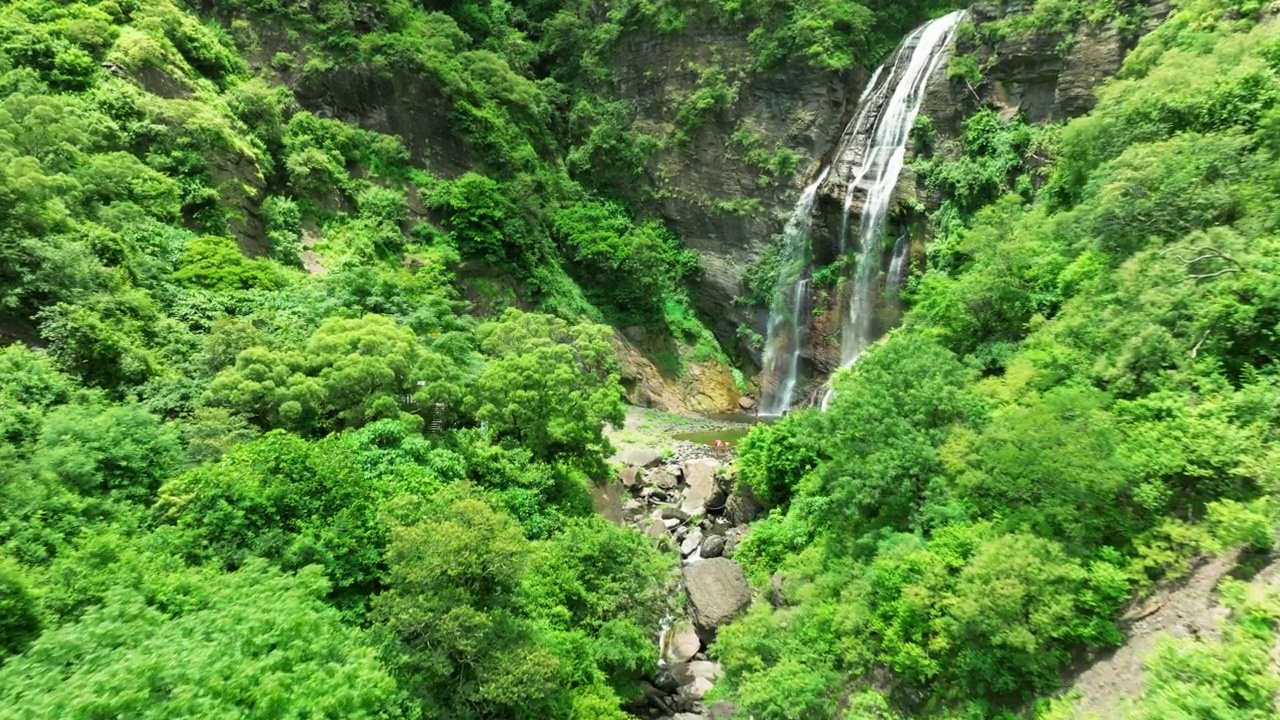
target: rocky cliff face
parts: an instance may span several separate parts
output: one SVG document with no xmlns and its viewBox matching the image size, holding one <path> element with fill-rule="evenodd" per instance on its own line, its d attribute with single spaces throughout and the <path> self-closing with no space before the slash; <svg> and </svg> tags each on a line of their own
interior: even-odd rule
<svg viewBox="0 0 1280 720">
<path fill-rule="evenodd" d="M 1020 114 L 1032 123 L 1059 122 L 1085 114 L 1094 107 L 1094 90 L 1119 70 L 1126 54 L 1144 34 L 1155 28 L 1171 12 L 1171 0 L 1140 0 L 1135 10 L 1143 19 L 1123 33 L 1116 23 L 1097 25 L 1083 23 L 1067 32 L 1050 31 L 1026 33 L 990 41 L 983 28 L 1010 15 L 1029 12 L 1028 2 L 1003 5 L 991 2 L 978 2 L 968 12 L 976 32 L 958 37 L 955 54 L 971 56 L 984 71 L 979 83 L 936 77 L 929 90 L 923 110 L 944 134 L 958 135 L 961 121 L 982 106 L 1000 107 L 1007 118 Z"/>
<path fill-rule="evenodd" d="M 928 82 L 920 114 L 930 119 L 936 132 L 935 153 L 957 153 L 965 119 L 984 107 L 998 108 L 1004 120 L 1020 116 L 1035 125 L 1061 122 L 1087 113 L 1094 106 L 1096 88 L 1118 72 L 1128 51 L 1171 12 L 1168 0 L 1146 0 L 1130 10 L 1144 19 L 1122 33 L 1117 23 L 1080 24 L 1069 30 L 1026 31 L 1005 36 L 992 30 L 998 22 L 1031 12 L 1034 3 L 977 3 L 969 8 L 964 32 L 958 33 L 951 57 L 965 57 L 983 72 L 979 81 L 950 77 L 945 65 Z M 909 266 L 921 267 L 928 233 L 927 215 L 941 199 L 928 196 L 912 169 L 915 153 L 909 142 L 907 159 L 895 191 L 896 200 L 888 233 L 908 235 L 910 243 Z M 839 327 L 848 302 L 844 293 L 834 290 L 814 298 L 815 314 L 803 356 L 812 376 L 827 376 L 839 366 Z M 816 259 L 833 258 L 837 252 L 835 232 L 844 214 L 844 184 L 830 180 L 821 187 L 816 211 L 814 241 Z M 891 305 L 884 305 L 873 322 L 883 332 L 899 322 L 901 312 Z M 887 246 L 880 267 L 887 267 L 890 250 Z M 852 225 L 857 223 L 855 202 L 855 215 L 847 221 Z"/>
<path fill-rule="evenodd" d="M 854 113 L 871 68 L 835 72 L 816 69 L 800 58 L 771 71 L 749 71 L 753 53 L 743 33 L 726 31 L 709 20 L 695 18 L 681 33 L 634 32 L 623 37 L 613 55 L 610 93 L 632 103 L 633 128 L 663 140 L 649 167 L 652 189 L 644 198 L 648 210 L 662 217 L 700 257 L 704 274 L 695 300 L 724 346 L 759 361 L 759 347 L 741 338 L 740 326 L 764 335 L 768 309 L 741 304 L 743 272 L 759 261 L 783 227 L 798 194 L 830 158 Z M 1137 0 L 1145 9 L 1146 21 L 1123 32 L 1114 25 L 1082 25 L 1067 32 L 1028 32 L 993 40 L 982 28 L 1010 15 L 1030 12 L 1033 2 L 979 2 L 968 11 L 976 32 L 961 33 L 955 52 L 972 57 L 984 71 L 981 81 L 950 80 L 940 71 L 930 81 L 921 113 L 932 120 L 944 148 L 959 134 L 962 121 L 981 106 L 997 106 L 1008 118 L 1018 114 L 1033 122 L 1055 122 L 1079 115 L 1092 108 L 1094 88 L 1117 71 L 1128 49 L 1169 12 L 1169 0 Z M 299 104 L 320 114 L 402 137 L 414 158 L 445 178 L 475 167 L 476 160 L 450 121 L 449 102 L 431 78 L 381 73 L 371 68 L 339 67 L 305 77 L 296 71 L 269 69 L 271 53 L 284 48 L 297 52 L 296 44 L 263 28 L 256 39 L 258 67 L 294 88 Z M 814 316 L 804 358 L 809 376 L 826 374 L 838 364 L 839 293 L 827 290 L 813 297 Z M 826 264 L 837 257 L 836 232 L 843 214 L 843 188 L 833 181 L 823 186 L 814 219 L 814 261 Z M 918 208 L 929 206 L 908 165 L 899 182 L 893 230 L 910 232 L 918 263 L 927 229 Z M 725 94 L 689 123 L 689 107 L 708 85 L 717 85 Z M 661 398 L 680 391 L 653 383 L 642 389 L 661 406 Z M 897 319 L 886 315 L 879 324 L 891 326 Z M 636 370 L 639 386 L 648 375 Z"/>
<path fill-rule="evenodd" d="M 734 332 L 741 325 L 763 332 L 767 317 L 762 308 L 748 308 L 734 301 L 743 292 L 740 283 L 743 272 L 759 258 L 773 238 L 780 233 L 802 180 L 816 171 L 821 156 L 831 151 L 852 112 L 867 72 L 861 69 L 838 73 L 816 69 L 799 59 L 773 73 L 746 72 L 752 53 L 743 35 L 733 35 L 696 21 L 678 35 L 636 33 L 622 39 L 614 58 L 615 93 L 634 104 L 636 129 L 666 139 L 676 131 L 680 108 L 700 88 L 704 69 L 719 68 L 736 99 L 728 108 L 712 113 L 683 143 L 669 141 L 657 154 L 649 170 L 656 192 L 649 205 L 699 254 L 704 274 L 697 302 L 724 345 L 756 354 L 758 350 L 740 342 Z M 762 168 L 763 158 L 779 151 L 795 153 L 794 168 L 780 176 Z"/>
<path fill-rule="evenodd" d="M 675 130 L 682 102 L 698 90 L 705 68 L 720 68 L 737 97 L 729 107 L 718 110 L 682 144 L 670 143 L 658 153 L 650 172 L 657 192 L 650 204 L 700 256 L 704 270 L 698 300 L 725 347 L 738 347 L 759 362 L 758 349 L 740 340 L 735 331 L 740 325 L 764 334 L 767 309 L 739 304 L 743 272 L 759 259 L 781 231 L 799 191 L 829 158 L 856 109 L 857 100 L 870 74 L 868 67 L 840 73 L 817 70 L 798 60 L 774 73 L 744 73 L 749 51 L 745 39 L 696 22 L 679 35 L 634 34 L 623 39 L 614 58 L 615 92 L 634 104 L 636 128 L 666 138 Z M 942 70 L 931 79 L 921 113 L 933 120 L 943 144 L 959 135 L 962 121 L 982 106 L 995 106 L 1010 118 L 1018 114 L 1035 123 L 1057 122 L 1086 113 L 1092 106 L 1095 87 L 1117 72 L 1128 49 L 1169 13 L 1169 0 L 1142 0 L 1145 21 L 1123 33 L 1115 24 L 1081 25 L 1069 31 L 1028 32 L 989 42 L 982 28 L 1011 15 L 1030 13 L 1033 3 L 976 3 L 968 13 L 976 32 L 961 35 L 955 53 L 971 56 L 984 71 L 981 81 L 949 80 Z M 804 356 L 811 374 L 824 374 L 838 365 L 839 293 L 818 293 L 813 304 L 817 310 Z M 822 189 L 814 224 L 814 260 L 823 264 L 837 257 L 836 231 L 843 213 L 843 188 L 831 180 Z M 929 207 L 908 164 L 899 183 L 894 229 L 910 232 L 918 262 L 926 229 L 917 207 Z M 780 147 L 799 153 L 799 160 L 790 176 L 771 176 L 750 160 L 743 138 L 759 138 L 767 151 Z M 878 322 L 891 326 L 897 318 L 885 316 Z"/>
</svg>

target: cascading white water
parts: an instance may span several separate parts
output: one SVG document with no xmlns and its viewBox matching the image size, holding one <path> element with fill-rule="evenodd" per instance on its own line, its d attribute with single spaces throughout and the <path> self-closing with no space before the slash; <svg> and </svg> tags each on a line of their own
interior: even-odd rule
<svg viewBox="0 0 1280 720">
<path fill-rule="evenodd" d="M 864 108 L 881 107 L 878 113 L 864 112 L 862 107 L 845 134 L 837 160 L 852 164 L 851 179 L 846 189 L 845 220 L 841 226 L 846 229 L 856 191 L 866 193 L 860 212 L 856 249 L 857 260 L 854 268 L 848 308 L 841 332 L 841 367 L 849 367 L 875 338 L 873 321 L 879 294 L 883 237 L 894 191 L 904 164 L 906 144 L 920 107 L 928 81 L 947 58 L 956 27 L 965 13 L 958 11 L 920 26 L 906 38 L 886 64 L 889 69 L 883 83 L 864 94 Z M 891 293 L 897 290 L 905 276 L 908 247 L 907 238 L 900 237 L 893 250 L 891 263 L 885 278 L 885 289 Z M 825 410 L 834 391 L 829 387 L 822 404 Z M 841 248 L 847 239 L 840 237 Z"/>
<path fill-rule="evenodd" d="M 907 36 L 888 60 L 874 72 L 861 95 L 855 115 L 844 132 L 833 165 L 823 169 L 818 179 L 804 190 L 784 229 L 782 254 L 768 323 L 763 362 L 764 383 L 760 414 L 775 416 L 785 413 L 794 403 L 804 333 L 807 329 L 805 309 L 809 298 L 811 262 L 810 236 L 818 190 L 834 168 L 838 179 L 847 179 L 843 214 L 838 232 L 840 254 L 845 255 L 857 192 L 865 192 L 859 222 L 850 303 L 841 332 L 842 368 L 850 365 L 871 341 L 881 268 L 882 238 L 892 195 L 904 162 L 906 143 L 920 106 L 927 82 L 947 56 L 956 26 L 965 13 L 959 11 L 920 26 Z M 909 244 L 904 236 L 894 248 L 886 283 L 895 291 L 905 276 Z M 824 409 L 832 394 L 829 389 L 823 402 Z"/>
<path fill-rule="evenodd" d="M 809 297 L 810 235 L 818 189 L 827 176 L 828 169 L 824 169 L 816 181 L 804 189 L 791 216 L 784 227 L 782 251 L 768 323 L 763 365 L 765 378 L 760 411 L 762 415 L 780 415 L 791 407 L 796 384 L 804 329 L 804 308 Z"/>
<path fill-rule="evenodd" d="M 886 277 L 886 294 L 892 296 L 900 289 L 905 279 L 910 246 L 908 234 L 902 233 L 895 242 L 891 260 Z"/>
</svg>

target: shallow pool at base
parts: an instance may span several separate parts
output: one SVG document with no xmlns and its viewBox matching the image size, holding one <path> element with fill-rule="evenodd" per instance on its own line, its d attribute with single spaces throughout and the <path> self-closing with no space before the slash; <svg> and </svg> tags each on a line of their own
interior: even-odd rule
<svg viewBox="0 0 1280 720">
<path fill-rule="evenodd" d="M 736 445 L 749 431 L 750 427 L 728 428 L 718 430 L 704 431 L 674 434 L 672 439 L 706 445 L 714 446 L 717 439 L 730 446 Z"/>
</svg>

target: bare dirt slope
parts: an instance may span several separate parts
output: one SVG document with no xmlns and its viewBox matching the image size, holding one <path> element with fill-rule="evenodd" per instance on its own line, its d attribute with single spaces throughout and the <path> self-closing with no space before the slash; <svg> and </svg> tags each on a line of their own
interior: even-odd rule
<svg viewBox="0 0 1280 720">
<path fill-rule="evenodd" d="M 1081 720 L 1105 720 L 1120 717 L 1125 704 L 1144 693 L 1146 680 L 1143 663 L 1161 638 L 1194 636 L 1209 639 L 1218 637 L 1223 619 L 1229 614 L 1227 609 L 1219 604 L 1215 590 L 1219 582 L 1235 567 L 1238 553 L 1230 553 L 1204 563 L 1184 579 L 1156 593 L 1144 603 L 1135 607 L 1123 617 L 1126 642 L 1110 654 L 1102 657 L 1074 678 L 1069 690 L 1079 693 L 1075 716 Z"/>
<path fill-rule="evenodd" d="M 1159 591 L 1127 613 L 1123 619 L 1126 643 L 1110 654 L 1100 658 L 1070 681 L 1068 692 L 1078 694 L 1074 716 L 1079 720 L 1107 720 L 1123 717 L 1126 706 L 1146 690 L 1145 661 L 1160 639 L 1167 637 L 1195 637 L 1212 641 L 1220 636 L 1223 621 L 1230 615 L 1229 610 L 1220 604 L 1216 588 L 1237 566 L 1239 552 L 1232 552 L 1203 563 L 1186 578 Z M 1251 578 L 1250 583 L 1280 586 L 1280 559 L 1274 559 Z M 1280 643 L 1272 657 L 1276 665 L 1280 668 Z"/>
</svg>

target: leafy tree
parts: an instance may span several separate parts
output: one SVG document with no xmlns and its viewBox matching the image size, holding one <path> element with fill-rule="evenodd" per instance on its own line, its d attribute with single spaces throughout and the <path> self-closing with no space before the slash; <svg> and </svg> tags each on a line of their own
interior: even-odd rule
<svg viewBox="0 0 1280 720">
<path fill-rule="evenodd" d="M 32 641 L 40 634 L 41 624 L 34 598 L 22 578 L 20 568 L 10 561 L 0 561 L 0 666 L 9 657 L 23 652 Z"/>
<path fill-rule="evenodd" d="M 1094 646 L 1117 644 L 1121 637 L 1109 618 L 1124 600 L 1128 588 L 1121 571 L 1098 562 L 1087 569 L 1069 559 L 1055 543 L 1027 535 L 992 535 L 986 527 L 944 527 L 930 543 L 902 542 L 881 554 L 868 569 L 866 597 L 869 627 L 882 660 L 909 682 L 924 685 L 941 681 L 959 697 L 996 697 L 1009 693 L 1051 690 L 1057 680 L 1057 671 L 1070 657 L 1069 649 L 1077 642 Z"/>
<path fill-rule="evenodd" d="M 180 426 L 183 438 L 186 443 L 186 453 L 188 465 L 198 465 L 207 462 L 215 462 L 235 445 L 254 439 L 259 433 L 241 416 L 232 414 L 224 408 L 201 407 L 194 410 L 191 417 Z"/>
<path fill-rule="evenodd" d="M 577 203 L 556 215 L 554 227 L 558 242 L 566 248 L 574 275 L 583 283 L 594 302 L 611 307 L 622 321 L 652 322 L 661 315 L 663 298 L 675 288 L 679 288 L 698 268 L 696 255 L 680 246 L 677 239 L 661 225 L 653 221 L 635 226 L 620 206 L 612 203 Z"/>
<path fill-rule="evenodd" d="M 358 594 L 374 587 L 381 572 L 381 552 L 386 543 L 386 528 L 377 518 L 379 502 L 387 493 L 361 470 L 359 459 L 350 446 L 335 437 L 315 444 L 276 430 L 258 440 L 235 447 L 219 463 L 197 467 L 164 484 L 154 509 L 155 519 L 180 531 L 171 538 L 175 551 L 195 562 L 212 562 L 232 570 L 257 557 L 279 562 L 287 570 L 314 564 L 322 566 L 343 602 L 359 602 Z"/>
<path fill-rule="evenodd" d="M 145 302 L 138 309 L 142 318 L 126 305 L 129 298 L 98 298 L 92 300 L 106 300 L 99 308 L 90 305 L 59 303 L 47 308 L 37 315 L 41 328 L 41 336 L 48 342 L 48 351 L 62 369 L 100 387 L 111 388 L 141 384 L 160 373 L 160 362 L 146 335 L 148 320 L 155 321 L 154 308 Z"/>
<path fill-rule="evenodd" d="M 468 428 L 450 433 L 448 447 L 458 467 L 457 479 L 466 479 L 489 491 L 494 502 L 518 520 L 529 538 L 548 538 L 562 529 L 570 519 L 592 515 L 594 511 L 588 489 L 590 481 L 582 472 L 563 463 L 544 461 L 525 447 L 494 445 L 484 429 Z"/>
<path fill-rule="evenodd" d="M 515 210 L 496 181 L 491 178 L 472 172 L 441 186 L 431 198 L 432 204 L 443 212 L 450 228 L 450 237 L 462 253 L 484 257 L 488 261 L 498 263 L 516 263 L 521 259 L 508 244 L 516 245 L 518 238 L 508 238 L 507 225 Z"/>
<path fill-rule="evenodd" d="M 521 712 L 549 714 L 561 699 L 561 660 L 538 641 L 536 625 L 521 617 L 516 597 L 531 549 L 516 522 L 491 508 L 474 489 L 461 485 L 433 497 L 414 524 L 394 529 L 387 551 L 386 590 L 374 600 L 373 616 L 394 639 L 403 685 L 420 704 L 425 718 L 484 717 Z"/>
<path fill-rule="evenodd" d="M 412 331 L 383 316 L 370 314 L 356 319 L 333 318 L 323 323 L 299 350 L 274 350 L 256 345 L 238 354 L 235 365 L 217 374 L 205 395 L 206 404 L 228 407 L 246 415 L 262 428 L 285 428 L 302 432 L 360 426 L 385 417 L 420 423 L 434 415 L 437 403 L 457 403 L 461 397 L 463 373 L 451 358 L 424 345 Z"/>
<path fill-rule="evenodd" d="M 530 575 L 521 587 L 526 612 L 558 629 L 581 635 L 590 647 L 589 656 L 608 685 L 628 696 L 639 692 L 638 679 L 643 672 L 655 670 L 651 628 L 660 623 L 665 601 L 665 575 L 669 568 L 668 561 L 638 534 L 623 530 L 595 515 L 572 520 L 551 539 L 535 544 Z"/>
<path fill-rule="evenodd" d="M 937 449 L 955 426 L 983 421 L 984 407 L 965 387 L 971 375 L 952 353 L 930 340 L 912 333 L 898 336 L 867 353 L 851 369 L 835 378 L 835 395 L 826 416 L 810 430 L 820 435 L 822 452 L 829 460 L 818 469 L 821 480 L 820 494 L 829 498 L 827 506 L 831 522 L 851 539 L 877 528 L 908 529 L 930 521 L 925 511 L 931 500 L 944 501 L 939 484 L 945 472 Z"/>
<path fill-rule="evenodd" d="M 179 269 L 174 273 L 174 278 L 178 283 L 219 291 L 246 290 L 256 288 L 271 289 L 282 285 L 281 274 L 265 261 L 246 259 L 231 239 L 211 236 L 200 236 L 191 240 L 181 256 Z"/>
<path fill-rule="evenodd" d="M 756 424 L 739 445 L 740 478 L 750 486 L 758 498 L 771 507 L 785 507 L 802 478 L 817 466 L 818 458 L 817 438 L 811 427 L 814 420 L 812 415 L 797 414 L 789 415 L 776 424 Z"/>
<path fill-rule="evenodd" d="M 58 371 L 47 354 L 32 350 L 20 343 L 0 349 L 0 406 L 5 410 L 0 417 L 1 434 L 5 441 L 20 446 L 34 439 L 45 410 L 51 406 L 64 404 L 70 400 L 75 387 L 70 378 Z"/>
<path fill-rule="evenodd" d="M 38 439 L 31 451 L 30 465 L 35 472 L 47 472 L 69 488 L 83 495 L 110 495 L 117 498 L 141 502 L 148 501 L 162 482 L 176 468 L 181 447 L 174 431 L 138 405 L 132 404 L 105 406 L 94 404 L 71 404 L 52 409 L 45 417 Z"/>
<path fill-rule="evenodd" d="M 957 444 L 944 450 L 948 457 L 963 458 L 953 469 L 963 500 L 985 517 L 1004 517 L 1010 526 L 1064 541 L 1073 549 L 1121 545 L 1143 529 L 1135 523 L 1142 514 L 1134 505 L 1136 477 L 1123 458 L 1121 434 L 1105 409 L 1106 397 L 1092 390 L 1060 389 L 1047 393 L 1030 407 L 1011 407 L 995 415 L 980 437 L 959 432 L 952 441 Z"/>
<path fill-rule="evenodd" d="M 1089 225 L 1101 249 L 1117 257 L 1125 257 L 1154 239 L 1166 241 L 1183 236 L 1192 231 L 1228 222 L 1240 212 L 1237 202 L 1237 187 L 1252 162 L 1246 154 L 1248 139 L 1238 133 L 1199 137 L 1188 134 L 1164 142 L 1139 145 L 1129 149 L 1097 170 L 1086 187 L 1083 199 L 1092 209 Z"/>
<path fill-rule="evenodd" d="M 138 593 L 125 587 L 112 590 L 103 606 L 88 610 L 81 619 L 45 633 L 22 655 L 0 668 L 0 696 L 6 717 L 92 718 L 104 714 L 145 718 L 185 716 L 271 718 L 285 717 L 378 718 L 399 716 L 396 685 L 361 631 L 343 625 L 337 612 L 319 601 L 328 587 L 316 567 L 287 576 L 256 561 L 229 575 L 191 571 L 179 611 L 168 614 L 146 604 Z"/>
<path fill-rule="evenodd" d="M 487 424 L 494 435 L 523 445 L 545 460 L 567 459 L 590 467 L 610 451 L 602 426 L 607 422 L 620 427 L 624 419 L 621 387 L 607 327 L 585 323 L 572 325 L 557 318 L 509 309 L 500 319 L 477 328 L 481 351 L 490 357 L 471 394 L 476 419 Z"/>
</svg>

